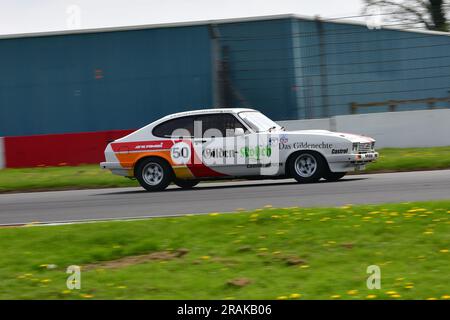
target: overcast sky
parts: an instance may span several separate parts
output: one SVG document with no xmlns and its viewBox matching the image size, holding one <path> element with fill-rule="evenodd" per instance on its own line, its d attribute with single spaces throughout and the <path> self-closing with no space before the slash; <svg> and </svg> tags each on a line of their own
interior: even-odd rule
<svg viewBox="0 0 450 320">
<path fill-rule="evenodd" d="M 10 34 L 91 28 L 177 22 L 242 17 L 265 15 L 293 13 L 310 16 L 319 15 L 326 18 L 357 15 L 361 13 L 362 5 L 362 0 L 221 0 L 0 0 L 0 34 Z"/>
</svg>

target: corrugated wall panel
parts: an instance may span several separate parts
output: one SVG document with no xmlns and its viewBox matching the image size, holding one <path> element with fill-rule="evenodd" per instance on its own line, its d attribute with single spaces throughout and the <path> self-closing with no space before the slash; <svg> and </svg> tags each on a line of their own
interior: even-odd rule
<svg viewBox="0 0 450 320">
<path fill-rule="evenodd" d="M 0 135 L 22 135 L 106 130 L 136 128 L 144 125 L 166 114 L 197 108 L 206 108 L 211 106 L 211 62 L 209 34 L 206 26 L 153 29 L 143 30 L 11 39 L 0 40 Z"/>
<path fill-rule="evenodd" d="M 233 87 L 245 102 L 239 101 L 239 98 L 235 99 L 235 106 L 247 106 L 256 108 L 275 120 L 297 117 L 297 113 L 294 88 L 292 51 L 291 24 L 291 18 L 274 20 L 221 24 L 219 28 L 221 36 L 221 44 L 229 47 L 231 72 L 231 82 Z"/>
<path fill-rule="evenodd" d="M 323 116 L 323 95 L 328 93 L 329 101 L 329 115 L 340 115 L 349 113 L 349 106 L 350 102 L 363 103 L 396 99 L 401 100 L 445 97 L 449 95 L 450 85 L 450 36 L 388 30 L 370 30 L 363 26 L 332 23 L 323 23 L 324 47 L 326 62 L 326 80 L 327 88 L 321 87 L 320 48 L 320 40 L 317 25 L 314 21 L 298 20 L 300 32 L 301 52 L 302 60 L 296 62 L 296 66 L 304 71 L 304 75 L 296 74 L 303 80 L 305 89 L 304 94 L 309 97 L 310 106 L 314 111 L 315 118 Z M 417 104 L 401 105 L 397 110 L 410 110 L 427 109 L 426 105 Z M 381 112 L 388 111 L 388 106 L 359 109 L 359 113 Z M 448 104 L 440 103 L 445 108 Z"/>
</svg>

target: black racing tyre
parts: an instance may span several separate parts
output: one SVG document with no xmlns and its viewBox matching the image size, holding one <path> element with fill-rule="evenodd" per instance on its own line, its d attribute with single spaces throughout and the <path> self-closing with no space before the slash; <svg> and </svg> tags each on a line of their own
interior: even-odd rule
<svg viewBox="0 0 450 320">
<path fill-rule="evenodd" d="M 326 162 L 321 155 L 316 152 L 304 151 L 305 152 L 300 152 L 291 157 L 288 164 L 290 173 L 292 177 L 296 179 L 300 183 L 310 183 L 319 181 L 323 175 L 324 171 L 328 169 Z"/>
<path fill-rule="evenodd" d="M 165 189 L 171 182 L 173 177 L 173 173 L 171 168 L 167 162 L 159 158 L 148 158 L 139 162 L 135 169 L 135 176 L 138 181 L 142 187 L 148 191 L 160 191 Z"/>
<path fill-rule="evenodd" d="M 329 171 L 322 177 L 328 181 L 332 182 L 337 181 L 344 177 L 345 176 L 347 172 L 333 172 Z"/>
<path fill-rule="evenodd" d="M 175 179 L 173 183 L 181 188 L 186 189 L 190 189 L 196 186 L 199 182 L 198 180 L 187 180 Z"/>
</svg>

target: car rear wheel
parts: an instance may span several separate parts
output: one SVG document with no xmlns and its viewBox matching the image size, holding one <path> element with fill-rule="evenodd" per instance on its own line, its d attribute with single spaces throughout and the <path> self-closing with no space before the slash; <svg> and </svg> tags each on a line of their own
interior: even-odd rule
<svg viewBox="0 0 450 320">
<path fill-rule="evenodd" d="M 331 182 L 340 180 L 342 178 L 346 175 L 347 172 L 333 172 L 329 171 L 324 175 L 324 179 Z"/>
<path fill-rule="evenodd" d="M 160 191 L 165 189 L 170 183 L 172 179 L 172 172 L 170 167 L 164 160 L 156 158 L 149 158 L 142 161 L 137 165 L 135 173 L 137 179 L 142 187 L 148 191 Z"/>
<path fill-rule="evenodd" d="M 175 181 L 174 179 L 174 184 L 180 187 L 181 188 L 186 189 L 190 189 L 196 186 L 199 182 L 198 180 L 184 180 L 176 179 Z"/>
<path fill-rule="evenodd" d="M 296 179 L 299 183 L 308 183 L 315 182 L 319 181 L 322 176 L 326 166 L 325 160 L 317 153 L 313 152 L 305 151 L 297 154 L 292 157 L 289 164 L 289 169 L 292 177 Z"/>
</svg>

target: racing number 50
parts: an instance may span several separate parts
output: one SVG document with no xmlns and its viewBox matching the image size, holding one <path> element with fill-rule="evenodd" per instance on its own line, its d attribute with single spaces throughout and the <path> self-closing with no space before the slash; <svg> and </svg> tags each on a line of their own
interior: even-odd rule
<svg viewBox="0 0 450 320">
<path fill-rule="evenodd" d="M 191 151 L 190 147 L 187 143 L 183 142 L 179 142 L 179 143 L 174 144 L 171 149 L 171 157 L 174 163 L 177 164 L 186 164 L 190 161 L 191 155 Z"/>
</svg>

